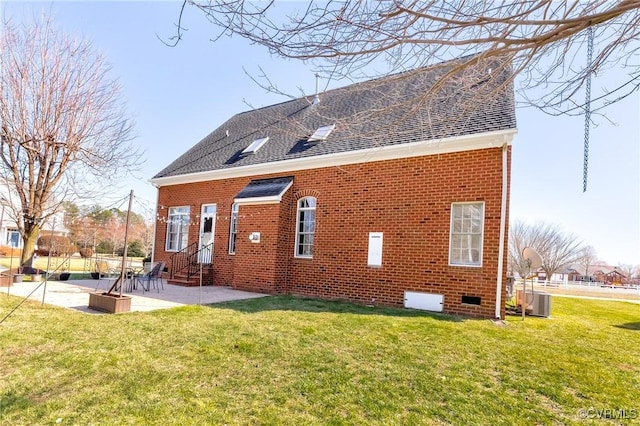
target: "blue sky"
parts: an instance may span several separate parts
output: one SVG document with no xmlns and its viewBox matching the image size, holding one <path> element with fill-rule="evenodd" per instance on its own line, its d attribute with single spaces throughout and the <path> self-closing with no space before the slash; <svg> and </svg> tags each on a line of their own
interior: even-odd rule
<svg viewBox="0 0 640 426">
<path fill-rule="evenodd" d="M 123 176 L 120 189 L 114 189 L 114 200 L 124 198 L 132 188 L 136 196 L 136 210 L 152 216 L 157 190 L 146 181 L 234 114 L 248 109 L 285 101 L 285 97 L 268 93 L 253 82 L 243 69 L 258 76 L 260 66 L 283 91 L 296 95 L 315 92 L 315 77 L 310 65 L 271 57 L 265 49 L 238 38 L 222 38 L 214 43 L 209 40 L 218 33 L 199 11 L 187 9 L 185 16 L 186 33 L 176 48 L 167 47 L 158 38 L 167 39 L 173 35 L 180 8 L 180 2 L 55 2 L 37 3 L 0 1 L 1 13 L 17 22 L 31 19 L 44 11 L 53 15 L 56 25 L 73 35 L 90 38 L 112 66 L 113 76 L 120 80 L 127 106 L 136 123 L 136 144 L 146 151 L 146 165 L 135 177 Z M 640 263 L 640 98 L 636 93 L 606 110 L 607 119 L 595 117 L 597 124 L 591 131 L 588 192 L 582 192 L 582 154 L 584 122 L 582 117 L 553 117 L 531 109 L 517 109 L 518 133 L 513 144 L 510 218 L 530 222 L 543 221 L 556 224 L 595 248 L 600 258 L 612 265 Z M 613 80 L 622 78 L 621 72 L 614 71 L 594 81 L 594 87 L 613 85 Z M 280 8 L 297 6 L 290 2 Z M 348 82 L 336 82 L 332 86 L 344 85 Z"/>
</svg>

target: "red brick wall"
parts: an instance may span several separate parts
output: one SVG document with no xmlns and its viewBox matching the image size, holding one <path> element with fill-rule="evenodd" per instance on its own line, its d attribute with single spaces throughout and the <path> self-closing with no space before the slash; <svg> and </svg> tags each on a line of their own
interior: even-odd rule
<svg viewBox="0 0 640 426">
<path fill-rule="evenodd" d="M 161 187 L 159 193 L 159 220 L 157 226 L 155 260 L 169 260 L 164 251 L 167 207 L 189 204 L 193 215 L 198 214 L 202 203 L 216 203 L 218 209 L 214 254 L 215 284 L 265 291 L 353 301 L 366 304 L 404 306 L 404 290 L 444 294 L 444 312 L 494 318 L 502 178 L 502 148 L 465 152 L 318 169 L 282 174 L 295 176 L 293 184 L 280 204 L 240 206 L 236 255 L 228 255 L 229 215 L 234 196 L 252 179 L 280 176 L 270 175 Z M 483 267 L 448 266 L 451 202 L 481 201 L 485 203 Z M 295 231 L 297 199 L 308 194 L 317 197 L 315 245 L 313 259 L 294 258 Z M 383 263 L 381 268 L 367 267 L 368 232 L 384 232 Z M 462 295 L 481 296 L 481 306 L 461 304 Z M 248 238 L 250 232 L 261 232 L 261 244 L 252 244 Z M 189 231 L 189 241 L 197 241 L 198 227 L 196 223 Z M 506 248 L 505 244 L 503 278 L 506 282 Z"/>
</svg>

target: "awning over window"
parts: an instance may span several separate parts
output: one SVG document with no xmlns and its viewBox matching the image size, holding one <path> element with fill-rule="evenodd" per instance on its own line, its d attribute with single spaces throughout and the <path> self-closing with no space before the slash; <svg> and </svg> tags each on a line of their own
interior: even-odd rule
<svg viewBox="0 0 640 426">
<path fill-rule="evenodd" d="M 293 182 L 293 176 L 288 177 L 253 180 L 239 193 L 234 200 L 235 203 L 242 204 L 259 204 L 278 203 L 281 201 L 282 197 L 291 186 Z"/>
</svg>

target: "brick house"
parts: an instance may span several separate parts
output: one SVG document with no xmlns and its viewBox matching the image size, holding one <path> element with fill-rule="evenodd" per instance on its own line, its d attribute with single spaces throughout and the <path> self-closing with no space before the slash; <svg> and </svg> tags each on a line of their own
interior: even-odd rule
<svg viewBox="0 0 640 426">
<path fill-rule="evenodd" d="M 506 71 L 498 72 L 488 64 L 477 65 L 479 77 L 469 77 L 429 91 L 454 62 L 434 68 L 414 70 L 236 114 L 151 179 L 159 189 L 154 260 L 167 263 L 171 283 L 197 285 L 201 267 L 206 283 L 245 290 L 346 300 L 369 305 L 404 306 L 478 317 L 503 318 L 506 273 L 508 206 L 511 142 L 516 132 L 513 90 Z"/>
<path fill-rule="evenodd" d="M 618 267 L 614 267 L 606 265 L 598 265 L 595 270 L 594 274 L 596 281 L 612 285 L 624 285 L 628 284 L 628 278 Z"/>
</svg>

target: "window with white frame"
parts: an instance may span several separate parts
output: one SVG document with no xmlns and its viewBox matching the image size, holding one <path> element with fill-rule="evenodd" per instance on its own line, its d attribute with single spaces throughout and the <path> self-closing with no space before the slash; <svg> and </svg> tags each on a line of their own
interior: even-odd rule
<svg viewBox="0 0 640 426">
<path fill-rule="evenodd" d="M 190 221 L 190 206 L 182 206 L 180 207 L 170 207 L 168 210 L 167 226 L 166 245 L 166 251 L 179 251 L 185 248 L 188 242 L 188 229 Z"/>
<path fill-rule="evenodd" d="M 229 243 L 229 254 L 235 254 L 236 241 L 237 237 L 237 229 L 239 206 L 237 203 L 233 203 L 232 206 L 230 220 Z"/>
<path fill-rule="evenodd" d="M 484 202 L 474 202 L 472 203 L 453 203 L 451 207 L 451 217 L 450 240 L 449 265 L 470 266 L 481 266 L 483 237 L 484 217 Z"/>
<path fill-rule="evenodd" d="M 22 239 L 18 230 L 16 229 L 7 229 L 7 243 L 10 247 L 17 248 L 22 247 Z"/>
<path fill-rule="evenodd" d="M 295 256 L 303 258 L 312 258 L 314 249 L 315 218 L 316 208 L 316 198 L 312 197 L 305 197 L 298 201 L 296 228 L 296 247 Z"/>
</svg>

